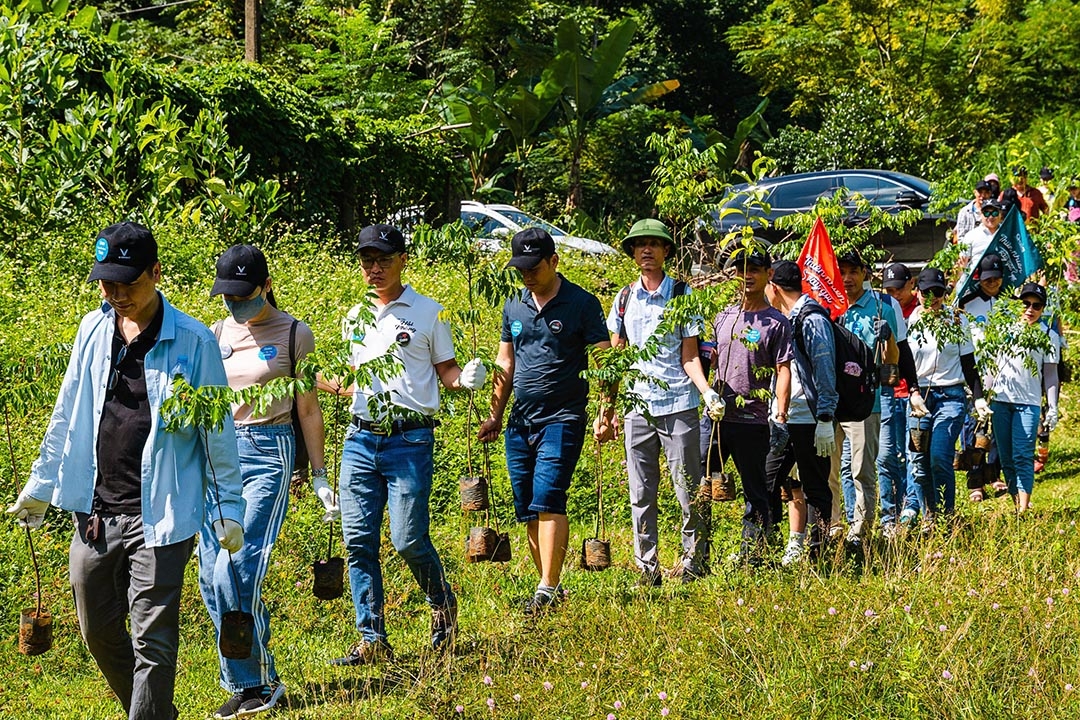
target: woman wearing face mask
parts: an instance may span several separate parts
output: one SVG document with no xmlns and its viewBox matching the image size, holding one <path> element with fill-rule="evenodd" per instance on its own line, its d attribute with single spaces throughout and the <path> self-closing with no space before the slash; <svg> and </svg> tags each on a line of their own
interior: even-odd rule
<svg viewBox="0 0 1080 720">
<path fill-rule="evenodd" d="M 1041 328 L 1049 335 L 1049 351 L 1021 348 L 997 358 L 997 371 L 994 379 L 993 430 L 998 443 L 1002 469 L 1018 510 L 1022 512 L 1028 510 L 1033 489 L 1035 449 L 1044 389 L 1048 408 L 1045 414 L 1045 425 L 1051 430 L 1058 422 L 1058 368 L 1061 338 L 1055 331 L 1043 324 Z M 1020 289 L 1019 298 L 1024 307 L 1020 322 L 1033 326 L 1039 323 L 1047 302 L 1046 289 L 1035 283 L 1027 283 Z"/>
<path fill-rule="evenodd" d="M 245 545 L 231 557 L 219 549 L 208 518 L 199 541 L 200 590 L 215 627 L 220 631 L 222 613 L 238 609 L 251 612 L 255 619 L 253 650 L 248 660 L 219 659 L 222 686 L 234 694 L 214 713 L 215 718 L 245 717 L 273 707 L 286 689 L 278 676 L 268 642 L 270 637 L 269 615 L 260 593 L 271 551 L 286 514 L 296 446 L 291 418 L 294 401 L 311 463 L 314 488 L 326 511 L 324 521 L 330 522 L 337 514 L 337 501 L 326 481 L 323 417 L 314 391 L 274 400 L 264 412 L 256 414 L 249 404 L 232 405 L 243 481 Z M 265 256 L 257 247 L 237 244 L 227 250 L 217 261 L 217 272 L 211 295 L 222 295 L 230 315 L 214 326 L 231 389 L 238 390 L 292 374 L 298 361 L 315 348 L 310 327 L 277 308 Z"/>
</svg>

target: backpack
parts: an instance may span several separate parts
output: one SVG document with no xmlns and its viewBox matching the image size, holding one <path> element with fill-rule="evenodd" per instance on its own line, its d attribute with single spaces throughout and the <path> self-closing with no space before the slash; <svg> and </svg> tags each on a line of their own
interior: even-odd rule
<svg viewBox="0 0 1080 720">
<path fill-rule="evenodd" d="M 864 420 L 872 414 L 879 387 L 879 376 L 873 350 L 859 337 L 832 319 L 824 308 L 816 304 L 806 303 L 797 314 L 793 323 L 793 331 L 797 345 L 803 354 L 807 355 L 802 329 L 805 316 L 810 313 L 819 313 L 829 320 L 835 347 L 835 367 L 836 389 L 839 397 L 834 417 L 839 422 L 855 422 Z"/>
</svg>

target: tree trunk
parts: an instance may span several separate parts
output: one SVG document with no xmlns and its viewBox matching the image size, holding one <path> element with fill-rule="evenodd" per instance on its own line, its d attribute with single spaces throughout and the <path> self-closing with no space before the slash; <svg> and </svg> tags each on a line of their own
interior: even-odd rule
<svg viewBox="0 0 1080 720">
<path fill-rule="evenodd" d="M 255 63 L 260 62 L 259 43 L 259 4 L 258 0 L 245 0 L 245 18 L 244 22 L 245 44 L 245 61 Z"/>
</svg>

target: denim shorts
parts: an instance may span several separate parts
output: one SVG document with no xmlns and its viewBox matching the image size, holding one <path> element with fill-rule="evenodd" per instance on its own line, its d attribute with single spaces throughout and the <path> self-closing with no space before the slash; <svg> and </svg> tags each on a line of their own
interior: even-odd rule
<svg viewBox="0 0 1080 720">
<path fill-rule="evenodd" d="M 555 422 L 533 427 L 508 426 L 505 431 L 505 441 L 507 465 L 513 491 L 516 519 L 524 523 L 538 518 L 538 512 L 566 515 L 567 493 L 583 445 L 586 425 L 580 422 Z"/>
</svg>

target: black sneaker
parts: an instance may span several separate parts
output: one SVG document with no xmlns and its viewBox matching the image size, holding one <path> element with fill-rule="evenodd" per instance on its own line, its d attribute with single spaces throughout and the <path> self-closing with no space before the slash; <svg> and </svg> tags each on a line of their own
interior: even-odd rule
<svg viewBox="0 0 1080 720">
<path fill-rule="evenodd" d="M 456 601 L 444 607 L 432 608 L 431 629 L 431 644 L 433 649 L 438 651 L 452 644 L 456 634 L 457 626 L 458 607 Z"/>
<path fill-rule="evenodd" d="M 243 693 L 245 698 L 238 711 L 236 717 L 242 718 L 268 710 L 273 707 L 284 694 L 285 690 L 285 685 L 279 681 L 270 685 L 246 689 Z"/>
<path fill-rule="evenodd" d="M 341 666 L 354 666 L 375 664 L 383 660 L 390 660 L 393 656 L 392 650 L 386 642 L 372 642 L 365 639 L 354 645 L 347 655 L 330 660 L 330 665 Z"/>
<path fill-rule="evenodd" d="M 527 616 L 535 617 L 543 614 L 555 608 L 565 598 L 565 592 L 560 588 L 555 589 L 552 593 L 542 592 L 537 592 L 531 597 L 525 600 L 522 605 L 522 612 Z"/>
<path fill-rule="evenodd" d="M 228 700 L 215 712 L 214 716 L 215 720 L 229 720 L 237 717 L 240 709 L 246 699 L 244 690 L 233 694 L 233 696 Z"/>
</svg>

